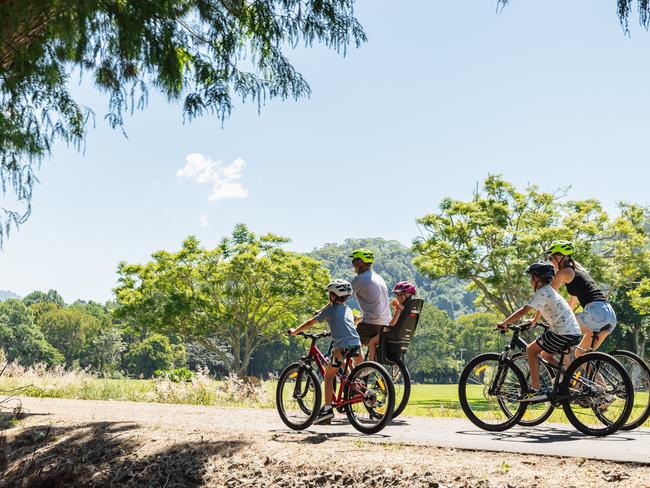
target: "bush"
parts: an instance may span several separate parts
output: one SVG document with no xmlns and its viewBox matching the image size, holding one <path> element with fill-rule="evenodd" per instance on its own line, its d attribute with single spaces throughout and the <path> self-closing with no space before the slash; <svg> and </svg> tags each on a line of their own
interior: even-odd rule
<svg viewBox="0 0 650 488">
<path fill-rule="evenodd" d="M 192 380 L 195 374 L 187 368 L 178 368 L 170 370 L 158 370 L 154 371 L 154 378 L 159 379 L 164 379 L 169 380 L 173 382 L 179 382 L 183 381 L 188 382 Z"/>
</svg>

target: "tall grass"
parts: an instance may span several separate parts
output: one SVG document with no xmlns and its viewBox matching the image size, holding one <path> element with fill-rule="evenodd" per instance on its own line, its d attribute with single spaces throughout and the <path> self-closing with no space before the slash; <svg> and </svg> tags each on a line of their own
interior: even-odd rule
<svg viewBox="0 0 650 488">
<path fill-rule="evenodd" d="M 204 370 L 197 372 L 190 381 L 175 382 L 165 378 L 153 379 L 110 379 L 97 377 L 84 370 L 67 370 L 61 367 L 46 368 L 42 363 L 27 368 L 14 363 L 9 363 L 0 377 L 0 396 L 17 395 L 44 398 L 59 398 L 89 400 L 107 400 L 168 403 L 221 406 L 242 406 L 271 408 L 274 388 L 274 383 L 264 382 L 257 386 L 252 386 L 235 377 L 230 377 L 222 381 L 215 380 Z"/>
</svg>

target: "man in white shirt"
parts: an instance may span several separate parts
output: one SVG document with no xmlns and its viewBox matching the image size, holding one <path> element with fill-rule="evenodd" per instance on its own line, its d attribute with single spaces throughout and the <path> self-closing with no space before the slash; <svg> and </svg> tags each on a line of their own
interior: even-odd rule
<svg viewBox="0 0 650 488">
<path fill-rule="evenodd" d="M 350 256 L 357 276 L 351 282 L 354 294 L 363 313 L 362 319 L 357 328 L 362 344 L 366 345 L 370 339 L 380 333 L 383 327 L 387 326 L 391 318 L 388 289 L 384 279 L 371 268 L 374 261 L 374 254 L 369 249 L 355 249 Z"/>
</svg>

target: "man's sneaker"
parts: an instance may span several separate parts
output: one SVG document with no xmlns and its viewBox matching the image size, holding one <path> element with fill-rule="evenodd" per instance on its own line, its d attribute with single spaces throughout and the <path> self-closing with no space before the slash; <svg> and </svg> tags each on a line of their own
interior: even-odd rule
<svg viewBox="0 0 650 488">
<path fill-rule="evenodd" d="M 324 423 L 329 420 L 330 420 L 334 417 L 334 413 L 332 407 L 330 406 L 324 406 L 321 410 L 316 420 L 312 423 L 316 424 L 320 424 Z"/>
<path fill-rule="evenodd" d="M 547 400 L 548 396 L 546 392 L 541 390 L 530 389 L 519 401 L 523 403 L 534 402 L 539 402 Z"/>
</svg>

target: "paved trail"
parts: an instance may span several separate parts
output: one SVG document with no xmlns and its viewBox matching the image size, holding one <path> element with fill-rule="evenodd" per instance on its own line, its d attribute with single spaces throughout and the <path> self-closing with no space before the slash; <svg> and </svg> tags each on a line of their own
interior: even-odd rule
<svg viewBox="0 0 650 488">
<path fill-rule="evenodd" d="M 463 449 L 579 457 L 650 464 L 650 428 L 628 432 L 620 431 L 616 434 L 605 438 L 593 438 L 587 437 L 574 430 L 570 425 L 550 424 L 534 428 L 514 428 L 503 433 L 491 433 L 480 430 L 468 421 L 460 419 L 435 419 L 420 417 L 401 417 L 388 426 L 379 435 L 365 436 L 353 429 L 341 415 L 328 426 L 314 426 L 305 431 L 295 432 L 287 429 L 274 410 L 234 408 L 223 408 L 165 404 L 28 398 L 22 397 L 21 401 L 28 414 L 41 416 L 45 422 L 133 422 L 158 428 L 182 429 L 191 432 L 204 431 L 238 433 L 257 433 L 274 436 L 296 436 L 312 442 L 320 442 L 332 438 L 357 439 L 372 442 L 414 444 Z"/>
</svg>

